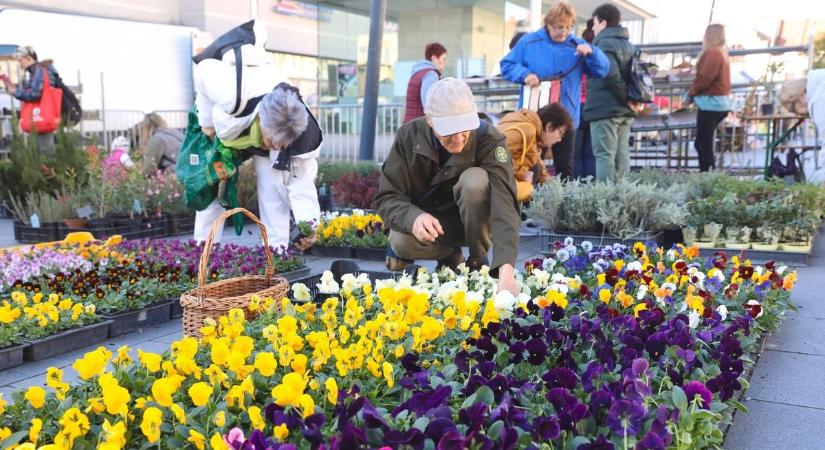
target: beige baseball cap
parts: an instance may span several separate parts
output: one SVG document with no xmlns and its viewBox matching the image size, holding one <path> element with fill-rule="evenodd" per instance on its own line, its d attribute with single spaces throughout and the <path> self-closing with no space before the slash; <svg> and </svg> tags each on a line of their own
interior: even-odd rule
<svg viewBox="0 0 825 450">
<path fill-rule="evenodd" d="M 480 123 L 474 98 L 469 86 L 464 81 L 453 78 L 444 78 L 433 84 L 428 91 L 425 112 L 426 116 L 430 118 L 433 127 L 438 135 L 446 136 L 461 132 L 478 129 Z"/>
</svg>

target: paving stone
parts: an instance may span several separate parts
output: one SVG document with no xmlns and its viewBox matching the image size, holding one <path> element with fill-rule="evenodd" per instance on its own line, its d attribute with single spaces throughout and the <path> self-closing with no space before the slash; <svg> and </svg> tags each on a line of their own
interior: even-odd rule
<svg viewBox="0 0 825 450">
<path fill-rule="evenodd" d="M 737 413 L 732 427 L 725 441 L 724 450 L 773 450 L 777 449 L 814 450 L 822 449 L 822 425 L 825 421 L 825 410 L 773 403 L 756 400 L 752 400 L 744 403 L 748 408 L 748 413 Z"/>
<path fill-rule="evenodd" d="M 823 389 L 823 374 L 825 374 L 825 357 L 808 355 L 771 350 L 766 350 L 759 360 L 752 378 L 750 388 L 745 394 L 749 398 L 779 403 L 825 409 L 825 389 Z"/>
<path fill-rule="evenodd" d="M 769 338 L 766 347 L 770 349 L 802 353 L 825 356 L 825 339 L 822 338 L 825 333 L 825 318 L 813 318 L 801 316 L 790 316 L 785 319 L 777 332 Z"/>
<path fill-rule="evenodd" d="M 154 342 L 158 342 L 163 343 L 168 345 L 175 341 L 180 340 L 183 336 L 182 328 L 178 327 L 177 330 L 168 334 L 157 337 L 151 340 Z"/>
</svg>

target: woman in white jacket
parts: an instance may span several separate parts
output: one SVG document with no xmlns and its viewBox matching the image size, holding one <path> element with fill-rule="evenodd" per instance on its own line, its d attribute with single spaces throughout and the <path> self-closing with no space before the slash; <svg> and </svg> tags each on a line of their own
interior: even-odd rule
<svg viewBox="0 0 825 450">
<path fill-rule="evenodd" d="M 277 248 L 289 246 L 290 210 L 297 221 L 319 221 L 320 212 L 314 180 L 317 174 L 317 158 L 319 154 L 320 129 L 296 89 L 288 84 L 288 80 L 268 61 L 263 45 L 267 41 L 264 27 L 254 24 L 255 43 L 241 46 L 242 76 L 239 91 L 236 82 L 235 52 L 227 51 L 221 59 L 205 59 L 196 64 L 194 75 L 198 119 L 204 133 L 211 137 L 216 136 L 226 147 L 252 153 L 257 176 L 259 213 L 267 231 L 269 243 Z M 205 240 L 213 223 L 224 209 L 216 199 L 209 207 L 196 213 L 194 238 L 199 241 Z M 302 249 L 310 247 L 316 239 L 314 235 L 300 241 L 297 246 Z M 215 240 L 220 242 L 220 232 Z"/>
</svg>

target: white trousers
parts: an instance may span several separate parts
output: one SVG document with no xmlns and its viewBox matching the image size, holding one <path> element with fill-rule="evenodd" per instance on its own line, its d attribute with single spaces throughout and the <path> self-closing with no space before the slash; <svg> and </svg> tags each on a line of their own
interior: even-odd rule
<svg viewBox="0 0 825 450">
<path fill-rule="evenodd" d="M 314 181 L 317 174 L 318 166 L 315 158 L 306 159 L 292 158 L 290 172 L 273 169 L 270 158 L 259 156 L 253 156 L 257 179 L 258 201 L 260 218 L 267 230 L 267 236 L 270 246 L 286 248 L 289 244 L 290 225 L 290 210 L 294 216 L 296 222 L 313 220 L 317 224 L 320 217 L 320 210 Z M 196 212 L 194 232 L 194 239 L 199 242 L 206 240 L 213 223 L 225 210 L 216 199 L 206 209 Z M 224 223 L 219 226 L 214 242 L 221 242 Z"/>
</svg>

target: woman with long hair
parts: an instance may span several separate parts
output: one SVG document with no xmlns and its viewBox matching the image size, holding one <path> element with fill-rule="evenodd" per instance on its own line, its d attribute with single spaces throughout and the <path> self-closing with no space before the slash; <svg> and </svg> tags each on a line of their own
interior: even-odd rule
<svg viewBox="0 0 825 450">
<path fill-rule="evenodd" d="M 138 139 L 142 148 L 144 173 L 148 176 L 152 176 L 158 171 L 174 171 L 183 136 L 181 132 L 168 126 L 165 120 L 158 114 L 154 112 L 146 115 L 138 127 Z"/>
<path fill-rule="evenodd" d="M 706 29 L 703 41 L 703 46 L 697 62 L 695 79 L 688 93 L 688 100 L 692 99 L 697 105 L 697 132 L 695 142 L 695 147 L 698 154 L 700 171 L 704 172 L 715 168 L 715 164 L 713 148 L 715 129 L 731 110 L 731 103 L 729 95 L 731 90 L 729 56 L 726 48 L 725 29 L 723 24 L 710 24 Z"/>
</svg>

